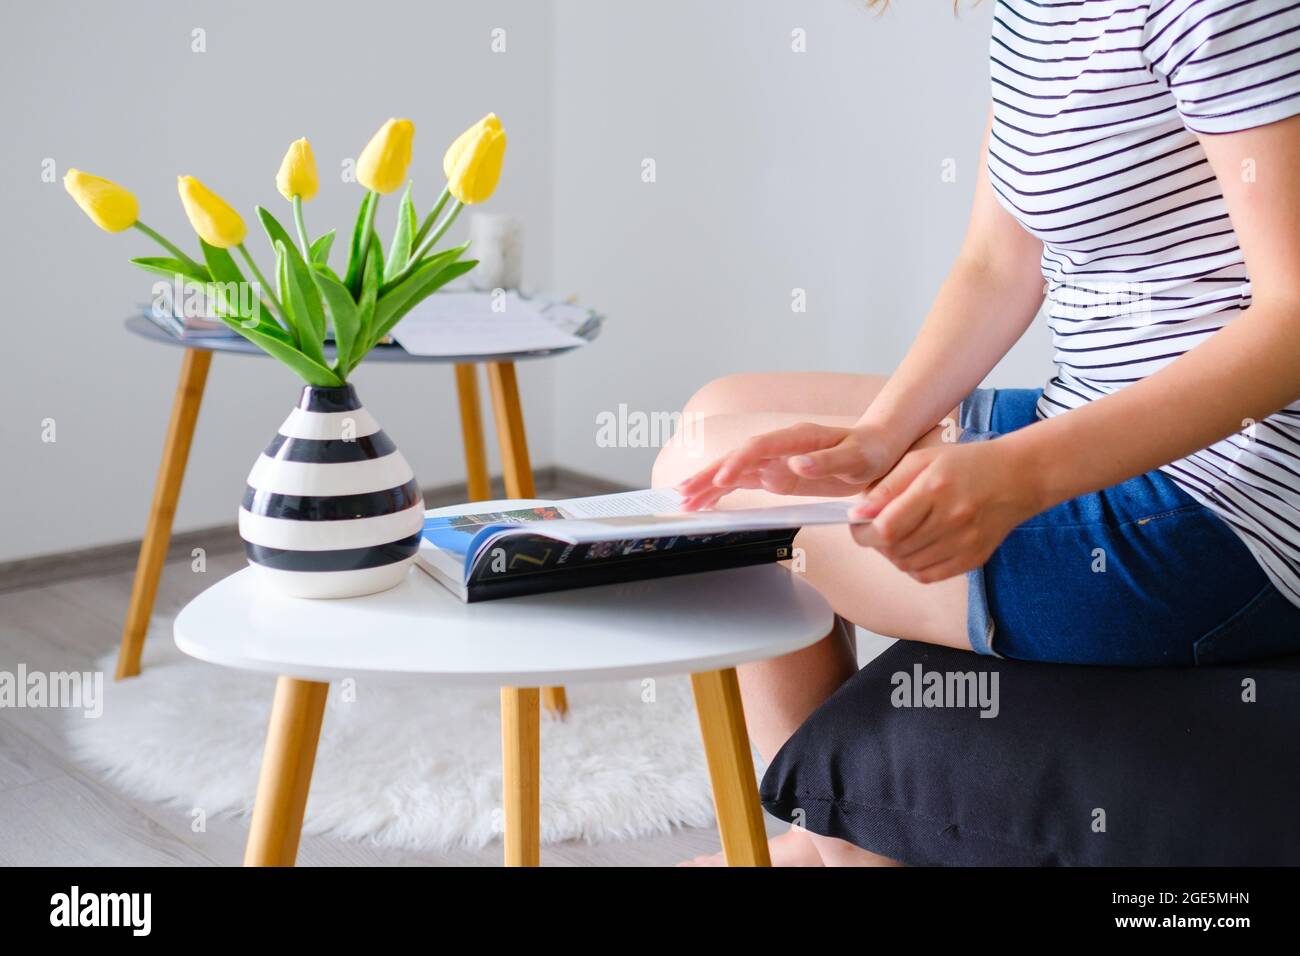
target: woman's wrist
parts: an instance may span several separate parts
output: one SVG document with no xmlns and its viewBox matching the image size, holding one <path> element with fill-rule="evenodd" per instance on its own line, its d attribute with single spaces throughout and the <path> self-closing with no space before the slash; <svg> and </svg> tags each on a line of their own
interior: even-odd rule
<svg viewBox="0 0 1300 956">
<path fill-rule="evenodd" d="M 869 419 L 865 417 L 851 428 L 864 454 L 876 471 L 882 474 L 890 469 L 904 456 L 915 441 L 899 428 L 889 424 Z"/>
<path fill-rule="evenodd" d="M 1011 460 L 1011 468 L 1019 487 L 1020 495 L 1029 514 L 1037 514 L 1072 496 L 1061 492 L 1058 486 L 1062 483 L 1060 472 L 1065 459 L 1053 452 L 1049 438 L 1038 426 L 1043 423 L 1036 423 L 998 437 L 996 443 Z"/>
<path fill-rule="evenodd" d="M 854 432 L 872 436 L 896 455 L 895 460 L 900 458 L 934 427 L 945 427 L 946 421 L 916 421 L 915 417 L 892 413 L 877 402 L 870 407 L 853 427 Z"/>
</svg>

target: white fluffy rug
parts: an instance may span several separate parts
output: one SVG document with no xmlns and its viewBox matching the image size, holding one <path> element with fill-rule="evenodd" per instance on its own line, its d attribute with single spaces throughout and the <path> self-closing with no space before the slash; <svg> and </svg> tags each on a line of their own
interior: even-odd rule
<svg viewBox="0 0 1300 956">
<path fill-rule="evenodd" d="M 479 848 L 500 837 L 501 771 L 498 695 L 492 690 L 453 689 L 406 679 L 362 677 L 352 689 L 335 683 L 331 688 L 307 810 L 306 831 L 408 849 Z M 157 622 L 149 639 L 141 678 L 112 683 L 113 659 L 106 658 L 105 710 L 99 719 L 72 718 L 67 725 L 74 755 L 131 795 L 215 814 L 251 811 L 275 679 L 203 663 L 183 656 L 170 641 L 170 622 Z M 713 823 L 713 808 L 688 680 L 674 677 L 645 686 L 638 682 L 569 687 L 570 714 L 562 721 L 543 719 L 541 735 L 541 820 L 543 841 L 626 839 L 664 833 L 677 826 L 705 826 Z"/>
</svg>

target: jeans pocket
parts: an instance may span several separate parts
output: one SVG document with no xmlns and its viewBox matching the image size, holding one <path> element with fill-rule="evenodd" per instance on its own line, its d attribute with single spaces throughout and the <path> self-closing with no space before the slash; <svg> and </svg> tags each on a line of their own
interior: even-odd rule
<svg viewBox="0 0 1300 956">
<path fill-rule="evenodd" d="M 1238 662 L 1300 652 L 1300 611 L 1269 582 L 1237 612 L 1196 641 L 1192 648 L 1196 665 Z"/>
</svg>

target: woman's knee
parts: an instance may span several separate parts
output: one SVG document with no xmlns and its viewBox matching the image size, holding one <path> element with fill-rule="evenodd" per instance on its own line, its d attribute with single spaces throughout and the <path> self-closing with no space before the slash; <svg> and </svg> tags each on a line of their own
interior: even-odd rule
<svg viewBox="0 0 1300 956">
<path fill-rule="evenodd" d="M 681 424 L 672 437 L 661 449 L 652 472 L 652 487 L 663 487 L 673 485 L 698 471 L 751 436 L 787 424 L 788 416 L 767 415 L 756 413 L 720 413 L 705 415 L 691 411 L 689 407 L 682 415 Z"/>
<path fill-rule="evenodd" d="M 763 373 L 735 373 L 712 380 L 697 390 L 685 404 L 682 415 L 700 418 L 749 411 L 760 411 L 763 392 L 762 380 L 771 377 Z"/>
<path fill-rule="evenodd" d="M 661 447 L 652 470 L 651 486 L 656 488 L 673 486 L 698 471 L 728 449 L 718 443 L 717 436 L 712 434 L 731 430 L 714 427 L 720 423 L 687 411 L 682 414 L 682 425 L 677 429 L 672 438 Z"/>
</svg>

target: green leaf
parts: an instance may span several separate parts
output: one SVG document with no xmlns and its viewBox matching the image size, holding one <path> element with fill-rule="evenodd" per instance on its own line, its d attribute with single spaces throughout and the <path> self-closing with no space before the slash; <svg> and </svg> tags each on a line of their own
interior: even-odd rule
<svg viewBox="0 0 1300 956">
<path fill-rule="evenodd" d="M 342 284 L 343 280 L 334 270 L 327 265 L 322 263 L 315 263 L 314 268 L 318 275 L 327 276 Z"/>
<path fill-rule="evenodd" d="M 320 293 L 315 284 L 313 273 L 302 257 L 294 240 L 269 211 L 259 206 L 255 209 L 274 249 L 279 243 L 284 246 L 289 268 L 299 288 L 302 304 L 296 316 L 296 322 L 308 321 L 313 325 L 316 341 L 323 341 L 326 333 L 326 320 Z"/>
<path fill-rule="evenodd" d="M 349 356 L 349 371 L 357 365 L 375 344 L 370 337 L 370 329 L 373 327 L 378 293 L 380 272 L 382 268 L 382 254 L 377 241 L 372 244 L 363 275 L 361 296 L 358 305 L 359 326 L 358 340 L 362 347 L 354 347 Z"/>
<path fill-rule="evenodd" d="M 244 277 L 228 250 L 211 246 L 201 239 L 200 242 L 204 257 L 211 279 L 217 282 L 245 282 Z"/>
<path fill-rule="evenodd" d="M 336 230 L 332 229 L 327 233 L 323 234 L 310 244 L 310 256 L 314 265 L 326 265 L 336 234 Z"/>
<path fill-rule="evenodd" d="M 467 260 L 450 263 L 431 275 L 425 274 L 423 270 L 411 276 L 424 275 L 424 280 L 402 304 L 390 310 L 381 318 L 377 307 L 375 323 L 371 331 L 371 347 L 381 339 L 416 305 L 447 283 L 471 270 L 478 264 L 478 260 Z"/>
<path fill-rule="evenodd" d="M 281 301 L 296 333 L 298 347 L 305 356 L 323 366 L 327 365 L 322 346 L 324 336 L 318 330 L 307 303 L 304 286 L 300 283 L 291 262 L 292 249 L 278 240 L 275 244 L 277 263 L 277 276 Z M 317 292 L 314 281 L 309 280 L 308 285 L 313 292 Z M 325 321 L 322 310 L 321 325 Z"/>
<path fill-rule="evenodd" d="M 390 281 L 404 269 L 409 262 L 413 247 L 414 236 L 418 229 L 417 217 L 411 195 L 411 183 L 408 183 L 399 207 L 398 219 L 383 276 L 385 281 Z"/>
<path fill-rule="evenodd" d="M 378 194 L 367 191 L 360 206 L 351 239 L 349 254 L 344 281 L 345 286 L 353 293 L 355 298 L 359 291 L 362 270 L 364 266 L 363 257 L 363 245 L 369 234 L 370 224 L 373 220 L 374 208 L 378 200 Z"/>
<path fill-rule="evenodd" d="M 329 368 L 310 359 L 288 342 L 274 337 L 259 329 L 245 328 L 239 320 L 222 315 L 220 319 L 232 329 L 286 365 L 310 385 L 326 387 L 343 385 L 343 379 Z"/>
<path fill-rule="evenodd" d="M 387 282 L 380 286 L 380 299 L 384 297 L 408 282 L 415 273 L 431 263 L 436 263 L 439 269 L 464 255 L 469 246 L 469 242 L 463 242 L 458 246 L 437 252 L 418 261 L 413 268 L 408 263 L 407 268 L 412 270 L 404 278 Z"/>
<path fill-rule="evenodd" d="M 229 286 L 233 284 L 241 289 L 251 288 L 253 284 L 247 282 L 228 250 L 211 246 L 200 239 L 200 243 L 211 280 L 210 288 L 218 285 L 221 291 L 213 293 L 213 300 L 219 307 L 224 300 L 226 305 L 233 305 L 235 314 L 241 323 L 250 322 L 254 323 L 252 327 L 261 333 L 275 336 L 289 342 L 293 341 L 291 334 L 278 323 L 270 312 L 259 301 L 256 313 L 247 308 L 242 294 L 234 295 L 233 302 L 223 299 L 221 292 L 230 292 Z"/>
<path fill-rule="evenodd" d="M 358 333 L 361 326 L 359 313 L 350 293 L 337 276 L 318 268 L 318 280 L 321 291 L 329 309 L 334 329 L 337 354 L 335 369 L 344 378 L 350 366 L 350 359 L 358 339 Z"/>
<path fill-rule="evenodd" d="M 217 317 L 228 324 L 235 322 L 239 324 L 242 330 L 253 332 L 273 339 L 296 350 L 296 345 L 291 335 L 282 328 L 278 322 L 266 320 L 260 314 L 256 316 L 241 308 L 239 303 L 234 303 L 234 308 L 228 311 L 223 311 L 223 302 L 214 295 L 213 307 Z"/>
<path fill-rule="evenodd" d="M 469 244 L 465 244 L 425 258 L 407 277 L 399 282 L 386 285 L 380 288 L 378 312 L 381 322 L 387 313 L 402 306 L 408 297 L 416 292 L 426 278 L 457 259 L 465 252 Z"/>
<path fill-rule="evenodd" d="M 171 279 L 179 274 L 183 277 L 205 285 L 212 280 L 208 269 L 200 264 L 173 258 L 163 257 L 141 257 L 130 259 L 132 263 L 144 270 Z"/>
</svg>

